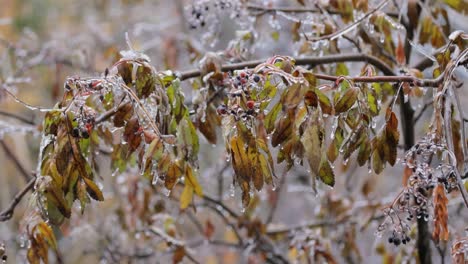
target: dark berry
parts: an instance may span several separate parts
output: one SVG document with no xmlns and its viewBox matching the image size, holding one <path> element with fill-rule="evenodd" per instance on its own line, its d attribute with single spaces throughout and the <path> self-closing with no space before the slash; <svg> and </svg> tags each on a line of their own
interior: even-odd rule
<svg viewBox="0 0 468 264">
<path fill-rule="evenodd" d="M 204 27 L 205 25 L 205 21 L 201 21 L 201 24 L 200 22 L 201 27 Z"/>
<path fill-rule="evenodd" d="M 88 139 L 89 138 L 89 134 L 87 130 L 85 129 L 84 128 L 81 132 L 83 138 Z"/>
<path fill-rule="evenodd" d="M 72 133 L 71 133 L 73 137 L 79 137 L 79 129 L 80 128 L 77 127 L 73 128 Z"/>
<path fill-rule="evenodd" d="M 394 243 L 396 246 L 400 245 L 401 242 L 399 238 L 395 238 L 394 241 Z"/>
<path fill-rule="evenodd" d="M 389 237 L 388 241 L 391 245 L 394 241 L 393 237 Z"/>
<path fill-rule="evenodd" d="M 260 81 L 260 77 L 257 75 L 255 75 L 253 79 L 255 83 L 256 82 L 259 82 Z"/>
</svg>

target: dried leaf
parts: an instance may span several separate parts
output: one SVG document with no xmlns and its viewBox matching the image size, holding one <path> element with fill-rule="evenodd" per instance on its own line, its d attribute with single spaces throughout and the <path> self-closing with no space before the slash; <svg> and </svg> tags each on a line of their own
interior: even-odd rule
<svg viewBox="0 0 468 264">
<path fill-rule="evenodd" d="M 396 59 L 400 66 L 401 65 L 405 65 L 406 63 L 406 58 L 405 54 L 404 45 L 401 39 L 401 37 L 402 36 L 398 35 L 398 42 L 395 53 Z"/>
<path fill-rule="evenodd" d="M 448 212 L 447 208 L 448 202 L 448 198 L 446 197 L 445 190 L 444 186 L 442 184 L 438 184 L 433 190 L 434 212 L 434 228 L 432 236 L 435 242 L 437 243 L 441 240 L 447 241 L 449 239 L 448 220 Z"/>
</svg>

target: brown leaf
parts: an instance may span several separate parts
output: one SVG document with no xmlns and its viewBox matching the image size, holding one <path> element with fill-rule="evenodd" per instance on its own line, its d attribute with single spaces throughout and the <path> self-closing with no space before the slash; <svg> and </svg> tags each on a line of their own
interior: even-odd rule
<svg viewBox="0 0 468 264">
<path fill-rule="evenodd" d="M 123 127 L 128 120 L 132 117 L 134 111 L 131 103 L 127 103 L 125 104 L 120 106 L 115 114 L 113 118 L 113 122 L 115 127 Z"/>
<path fill-rule="evenodd" d="M 207 239 L 211 239 L 215 231 L 215 227 L 209 219 L 208 218 L 205 222 L 204 234 Z"/>
<path fill-rule="evenodd" d="M 448 212 L 447 208 L 448 200 L 445 193 L 445 189 L 442 184 L 438 184 L 433 190 L 434 212 L 434 228 L 432 236 L 435 242 L 437 243 L 441 240 L 447 241 L 449 237 L 448 222 Z"/>
<path fill-rule="evenodd" d="M 134 117 L 128 121 L 125 127 L 124 134 L 123 133 L 124 139 L 127 143 L 128 144 L 130 153 L 134 152 L 140 145 L 142 138 L 139 132 L 140 125 L 137 117 Z"/>
<path fill-rule="evenodd" d="M 313 89 L 309 89 L 305 94 L 304 97 L 304 102 L 307 106 L 316 107 L 318 106 L 318 97 L 314 90 Z"/>
<path fill-rule="evenodd" d="M 404 45 L 401 39 L 401 37 L 399 34 L 398 38 L 398 42 L 395 53 L 396 59 L 400 66 L 401 65 L 405 65 L 406 63 L 406 58 L 405 54 Z"/>
<path fill-rule="evenodd" d="M 319 171 L 321 163 L 322 157 L 322 146 L 324 133 L 323 129 L 323 125 L 319 123 L 318 115 L 318 111 L 314 111 L 309 118 L 307 125 L 301 138 L 301 142 L 304 148 L 306 158 L 307 158 L 311 171 L 312 177 L 319 177 Z"/>
<path fill-rule="evenodd" d="M 183 246 L 177 246 L 174 252 L 173 257 L 173 264 L 176 264 L 181 262 L 185 256 L 186 254 L 185 247 Z"/>
<path fill-rule="evenodd" d="M 293 132 L 293 125 L 292 120 L 294 120 L 294 113 L 293 111 L 289 111 L 288 115 L 283 117 L 280 117 L 280 119 L 276 126 L 275 130 L 272 136 L 271 143 L 273 147 L 275 147 L 287 141 L 291 136 Z"/>
</svg>

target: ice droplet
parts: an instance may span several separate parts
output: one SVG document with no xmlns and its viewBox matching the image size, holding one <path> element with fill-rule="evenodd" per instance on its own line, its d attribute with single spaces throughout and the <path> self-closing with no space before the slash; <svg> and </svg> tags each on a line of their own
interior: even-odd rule
<svg viewBox="0 0 468 264">
<path fill-rule="evenodd" d="M 171 193 L 171 190 L 167 189 L 168 188 L 163 188 L 162 193 L 167 197 L 169 197 Z"/>
<path fill-rule="evenodd" d="M 385 35 L 381 34 L 383 35 L 380 35 L 379 41 L 381 41 L 379 42 L 383 44 L 385 41 Z"/>
<path fill-rule="evenodd" d="M 151 184 L 155 186 L 155 184 L 156 186 L 159 180 L 159 176 L 155 170 L 152 180 Z"/>
<path fill-rule="evenodd" d="M 229 188 L 229 193 L 231 197 L 234 197 L 235 195 L 235 187 L 233 183 L 232 182 Z"/>
</svg>

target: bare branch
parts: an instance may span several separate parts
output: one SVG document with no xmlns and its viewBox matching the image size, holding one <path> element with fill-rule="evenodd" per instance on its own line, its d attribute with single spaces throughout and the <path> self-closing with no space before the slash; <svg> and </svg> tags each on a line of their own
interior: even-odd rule
<svg viewBox="0 0 468 264">
<path fill-rule="evenodd" d="M 329 40 L 333 40 L 349 32 L 359 25 L 362 22 L 376 12 L 381 9 L 387 4 L 388 0 L 384 0 L 374 8 L 359 19 L 353 23 L 343 28 L 338 31 L 331 34 L 309 39 L 311 41 Z"/>
<path fill-rule="evenodd" d="M 13 215 L 15 209 L 18 204 L 27 193 L 34 188 L 34 186 L 36 178 L 35 177 L 31 179 L 30 179 L 28 183 L 14 198 L 8 207 L 0 213 L 0 222 L 3 222 L 9 220 Z"/>
</svg>

